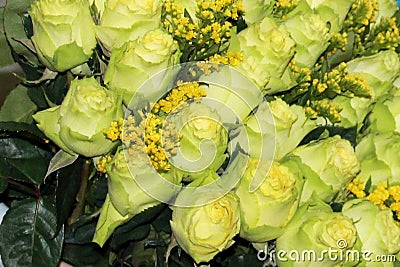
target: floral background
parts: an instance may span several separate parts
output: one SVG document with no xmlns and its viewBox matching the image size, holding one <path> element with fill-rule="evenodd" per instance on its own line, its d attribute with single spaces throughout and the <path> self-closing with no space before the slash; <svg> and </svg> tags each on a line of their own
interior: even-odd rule
<svg viewBox="0 0 400 267">
<path fill-rule="evenodd" d="M 0 254 L 4 266 L 56 266 L 62 263 L 74 266 L 398 266 L 400 254 L 400 186 L 399 177 L 400 115 L 399 6 L 395 0 L 209 0 L 205 1 L 155 0 L 12 0 L 1 4 L 0 65 L 2 72 L 13 72 L 15 83 L 2 80 L 11 90 L 0 109 L 0 201 L 7 210 L 0 225 Z"/>
</svg>

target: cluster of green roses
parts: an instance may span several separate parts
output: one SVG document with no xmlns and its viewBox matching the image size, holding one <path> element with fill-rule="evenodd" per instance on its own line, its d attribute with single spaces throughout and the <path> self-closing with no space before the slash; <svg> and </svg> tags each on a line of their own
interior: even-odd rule
<svg viewBox="0 0 400 267">
<path fill-rule="evenodd" d="M 29 13 L 33 23 L 33 35 L 31 40 L 42 63 L 52 72 L 70 72 L 70 86 L 62 104 L 36 113 L 34 118 L 47 137 L 62 149 L 63 153 L 72 157 L 79 155 L 104 163 L 108 179 L 108 194 L 103 206 L 93 241 L 103 246 L 116 228 L 143 211 L 164 202 L 170 204 L 173 211 L 170 223 L 174 241 L 198 263 L 210 262 L 218 253 L 231 247 L 240 236 L 261 251 L 270 241 L 275 240 L 278 251 L 312 250 L 319 254 L 328 249 L 370 251 L 374 255 L 400 255 L 400 233 L 399 218 L 384 196 L 379 203 L 368 198 L 383 180 L 389 186 L 399 185 L 398 176 L 399 163 L 396 149 L 400 143 L 400 109 L 397 104 L 400 84 L 400 65 L 396 42 L 399 35 L 397 26 L 390 32 L 391 20 L 398 7 L 394 0 L 365 1 L 361 0 L 286 1 L 282 0 L 238 1 L 231 0 L 199 1 L 39 0 L 33 4 Z M 357 134 L 355 149 L 349 141 L 337 135 L 330 136 L 326 131 L 310 143 L 301 142 L 322 123 L 348 128 L 354 127 Z M 313 266 L 378 266 L 362 258 L 350 260 L 324 258 Z M 162 71 L 202 52 L 208 62 L 200 62 L 173 69 L 159 79 Z M 375 42 L 371 36 L 379 36 L 377 29 L 387 32 L 392 41 L 383 45 Z M 310 262 L 278 259 L 279 266 L 311 266 Z M 174 136 L 169 155 L 161 147 L 163 134 Z M 180 135 L 174 135 L 174 129 L 164 128 L 164 120 L 176 125 Z M 161 103 L 158 98 L 155 103 L 145 98 L 164 91 Z M 237 15 L 243 17 L 247 27 L 239 30 Z M 101 73 L 95 73 L 91 62 L 96 58 Z M 196 79 L 183 80 L 186 74 L 197 71 Z M 330 208 L 333 203 L 343 204 L 340 211 Z M 225 68 L 216 64 L 226 62 L 234 66 Z M 167 158 L 170 165 L 156 169 Z M 363 187 L 348 186 L 362 180 Z M 232 23 L 221 26 L 220 22 L 229 19 Z M 359 24 L 354 13 L 365 19 Z M 117 124 L 125 114 L 129 114 L 122 123 Z M 156 76 L 156 83 L 145 83 Z"/>
</svg>

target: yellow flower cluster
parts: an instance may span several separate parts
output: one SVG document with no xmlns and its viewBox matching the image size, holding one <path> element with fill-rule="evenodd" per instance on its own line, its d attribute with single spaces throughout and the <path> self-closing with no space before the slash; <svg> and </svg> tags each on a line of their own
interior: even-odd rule
<svg viewBox="0 0 400 267">
<path fill-rule="evenodd" d="M 346 46 L 348 43 L 348 36 L 347 32 L 342 32 L 344 33 L 337 32 L 339 33 L 332 33 L 330 41 L 330 44 L 327 50 L 327 56 L 331 56 L 337 53 L 338 50 L 345 51 L 346 51 Z"/>
<path fill-rule="evenodd" d="M 363 33 L 367 28 L 365 27 L 370 24 L 375 22 L 375 14 L 378 9 L 379 5 L 378 4 L 378 0 L 358 0 L 353 3 L 351 8 L 344 23 L 344 27 L 348 30 L 352 30 L 359 34 Z"/>
<path fill-rule="evenodd" d="M 225 55 L 215 54 L 206 61 L 227 65 L 236 66 L 243 60 L 243 54 L 240 52 L 235 53 L 231 52 L 227 52 Z"/>
<path fill-rule="evenodd" d="M 197 1 L 198 8 L 196 11 L 199 18 L 202 17 L 206 19 L 212 19 L 219 14 L 222 14 L 224 17 L 229 18 L 236 20 L 238 19 L 240 13 L 244 12 L 244 7 L 241 0 L 207 0 L 203 1 Z"/>
<path fill-rule="evenodd" d="M 120 140 L 122 139 L 122 133 L 124 120 L 121 118 L 117 121 L 115 121 L 111 122 L 110 128 L 106 130 L 103 131 L 107 138 L 113 141 Z"/>
<path fill-rule="evenodd" d="M 341 117 L 340 113 L 343 108 L 341 105 L 336 104 L 325 98 L 321 100 L 307 101 L 307 104 L 306 113 L 309 118 L 314 118 L 310 116 L 313 114 L 318 114 L 318 115 L 328 119 L 331 123 L 338 123 L 341 121 Z"/>
<path fill-rule="evenodd" d="M 394 50 L 398 47 L 400 40 L 399 28 L 397 27 L 396 18 L 382 18 L 379 24 L 375 25 L 371 32 L 368 36 L 367 42 L 371 42 L 370 43 L 367 53 L 372 54 L 378 53 L 377 52 L 382 49 L 387 49 Z"/>
<path fill-rule="evenodd" d="M 364 181 L 360 178 L 356 178 L 347 186 L 347 190 L 348 190 L 354 195 L 358 198 L 362 198 L 366 196 L 365 189 Z"/>
<path fill-rule="evenodd" d="M 366 199 L 370 201 L 376 205 L 382 210 L 390 209 L 396 216 L 398 222 L 400 219 L 400 185 L 388 186 L 387 182 L 380 182 L 378 185 L 368 196 L 366 195 L 364 182 L 361 178 L 356 178 L 346 187 L 350 192 L 358 198 L 366 197 Z"/>
<path fill-rule="evenodd" d="M 191 82 L 187 83 L 178 82 L 178 86 L 170 91 L 168 95 L 163 99 L 159 100 L 153 107 L 153 113 L 157 113 L 160 111 L 165 112 L 163 113 L 168 114 L 175 110 L 178 106 L 182 104 L 186 101 L 190 99 L 199 99 L 206 96 L 206 92 L 204 88 L 200 87 L 199 83 L 195 82 Z"/>
<path fill-rule="evenodd" d="M 102 173 L 106 173 L 106 166 L 112 159 L 110 155 L 104 155 L 106 156 L 102 156 L 98 162 L 96 163 L 97 171 Z"/>
<path fill-rule="evenodd" d="M 356 35 L 354 37 L 355 49 L 355 53 L 362 53 L 366 50 L 363 44 L 363 40 L 365 33 L 369 30 L 370 24 L 375 23 L 375 14 L 378 9 L 378 0 L 356 0 L 353 4 L 348 14 L 343 26 L 342 32 L 352 32 Z"/>
<path fill-rule="evenodd" d="M 151 163 L 158 172 L 167 171 L 171 168 L 168 162 L 168 157 L 175 154 L 179 145 L 180 136 L 172 124 L 164 124 L 165 120 L 150 112 L 145 120 L 142 113 L 143 118 L 138 125 L 134 117 L 130 116 L 126 119 L 125 124 L 123 142 L 129 155 L 133 156 L 139 152 L 145 152 L 149 157 Z"/>
<path fill-rule="evenodd" d="M 237 21 L 240 15 L 245 10 L 241 0 L 215 0 L 197 1 L 196 18 L 190 18 L 185 15 L 181 7 L 173 2 L 173 0 L 166 0 L 164 3 L 162 21 L 163 25 L 174 37 L 177 40 L 182 51 L 186 51 L 190 48 L 192 58 L 186 61 L 199 60 L 203 60 L 211 56 L 215 53 L 218 53 L 220 48 L 224 48 L 220 45 L 227 43 L 231 35 L 232 24 L 228 21 L 232 19 Z M 219 50 L 210 54 L 206 52 L 214 45 Z"/>
<path fill-rule="evenodd" d="M 316 94 L 316 95 L 320 94 L 325 93 L 330 96 L 341 95 L 345 95 L 349 97 L 360 96 L 366 97 L 370 97 L 372 92 L 371 87 L 367 83 L 365 79 L 362 75 L 348 73 L 347 65 L 344 61 L 335 68 L 329 72 L 325 73 L 322 80 L 313 80 L 312 88 Z"/>
</svg>

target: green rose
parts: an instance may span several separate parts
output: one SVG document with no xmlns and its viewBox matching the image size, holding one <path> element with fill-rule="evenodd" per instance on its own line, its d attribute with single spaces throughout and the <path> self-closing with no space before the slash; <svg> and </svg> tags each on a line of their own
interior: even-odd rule
<svg viewBox="0 0 400 267">
<path fill-rule="evenodd" d="M 240 236 L 249 241 L 254 242 L 266 242 L 276 238 L 282 234 L 286 225 L 291 219 L 297 209 L 300 198 L 303 181 L 301 176 L 294 169 L 290 169 L 286 166 L 277 162 L 272 163 L 267 160 L 250 159 L 247 168 L 235 191 L 240 201 L 241 225 Z M 264 178 L 260 186 L 253 192 L 250 191 L 250 185 L 254 178 L 256 172 L 263 174 Z"/>
<path fill-rule="evenodd" d="M 121 91 L 124 95 L 124 103 L 129 104 L 134 94 L 146 80 L 161 71 L 169 67 L 179 63 L 180 52 L 178 46 L 172 36 L 159 29 L 149 31 L 141 38 L 135 41 L 127 42 L 119 48 L 113 50 L 104 78 L 105 83 L 112 89 Z"/>
<path fill-rule="evenodd" d="M 400 100 L 400 95 L 398 96 L 388 96 L 388 99 L 381 102 L 375 104 L 371 113 L 369 117 L 371 124 L 370 126 L 372 131 L 378 133 L 391 132 L 395 131 L 400 134 L 400 107 L 398 104 Z"/>
<path fill-rule="evenodd" d="M 33 3 L 29 12 L 32 19 L 33 31 L 32 41 L 36 49 L 38 57 L 46 67 L 53 71 L 62 72 L 80 65 L 89 59 L 96 45 L 94 25 L 90 12 L 89 4 L 86 0 L 81 1 L 67 0 L 41 0 Z"/>
<path fill-rule="evenodd" d="M 302 202 L 307 201 L 315 192 L 323 201 L 331 201 L 334 196 L 340 191 L 344 190 L 348 183 L 357 175 L 360 170 L 360 164 L 353 148 L 348 140 L 343 139 L 339 136 L 336 136 L 314 141 L 306 145 L 301 146 L 295 149 L 292 154 L 300 158 L 301 164 L 295 157 L 290 160 L 294 160 L 305 177 L 305 181 L 301 199 Z"/>
<path fill-rule="evenodd" d="M 259 104 L 263 102 L 264 97 L 256 85 L 247 77 L 231 66 L 221 65 L 218 65 L 218 69 L 208 74 L 203 74 L 198 81 L 205 84 L 200 86 L 206 90 L 206 95 L 209 100 L 208 104 L 220 115 L 222 124 L 231 129 L 237 127 L 238 122 L 242 122 Z M 212 63 L 207 65 L 207 67 L 213 67 Z"/>
<path fill-rule="evenodd" d="M 187 176 L 189 180 L 196 175 L 207 169 L 215 171 L 220 167 L 227 157 L 225 153 L 227 148 L 228 138 L 227 132 L 221 124 L 219 115 L 206 104 L 198 102 L 194 102 L 184 107 L 170 117 L 171 121 L 180 132 L 182 137 L 180 141 L 179 152 L 170 158 L 172 165 Z"/>
<path fill-rule="evenodd" d="M 159 192 L 158 196 L 162 196 L 163 199 L 171 199 L 174 191 L 167 191 L 164 185 L 159 179 L 165 179 L 173 184 L 179 184 L 181 179 L 172 172 L 163 173 L 162 177 L 158 177 L 154 176 L 151 182 L 146 184 L 144 189 L 143 184 L 139 184 L 136 179 L 132 174 L 135 170 L 135 176 L 144 173 L 150 173 L 152 166 L 148 164 L 147 155 L 137 150 L 132 156 L 122 149 L 118 149 L 111 162 L 106 165 L 108 180 L 108 193 L 107 198 L 111 203 L 105 203 L 101 213 L 100 218 L 106 217 L 105 221 L 99 220 L 96 231 L 95 239 L 98 244 L 104 244 L 116 227 L 145 210 L 162 203 L 157 199 L 150 195 L 155 192 Z M 108 223 L 109 220 L 113 222 L 112 224 Z M 112 218 L 119 218 L 117 221 Z M 168 197 L 166 194 L 170 194 Z"/>
<path fill-rule="evenodd" d="M 359 249 L 360 245 L 358 241 L 357 230 L 351 219 L 341 213 L 336 212 L 332 212 L 329 206 L 323 203 L 308 203 L 299 208 L 295 216 L 286 228 L 284 233 L 277 240 L 276 246 L 277 252 L 277 260 L 278 266 L 316 266 L 354 266 L 359 262 L 357 258 L 353 259 L 351 255 L 346 260 L 346 250 Z M 333 253 L 329 254 L 329 251 L 336 251 Z M 340 255 L 344 255 L 342 259 Z"/>
<path fill-rule="evenodd" d="M 372 267 L 379 266 L 393 266 L 397 263 L 389 262 L 375 262 L 376 256 L 386 256 L 398 254 L 400 251 L 400 227 L 393 217 L 392 211 L 388 210 L 380 210 L 378 206 L 369 201 L 361 199 L 354 199 L 345 203 L 342 211 L 344 215 L 352 219 L 357 230 L 360 240 L 362 244 L 361 251 L 368 253 L 368 258 L 359 265 L 362 266 Z"/>
<path fill-rule="evenodd" d="M 316 122 L 311 120 L 307 119 L 303 108 L 294 104 L 290 106 L 281 99 L 278 98 L 268 103 L 266 102 L 261 103 L 254 114 L 249 116 L 245 122 L 245 127 L 241 127 L 232 135 L 233 137 L 228 148 L 232 151 L 237 146 L 239 146 L 252 157 L 257 158 L 261 157 L 279 160 L 296 148 L 303 138 L 316 127 Z"/>
<path fill-rule="evenodd" d="M 66 151 L 72 154 L 79 154 L 88 157 L 93 157 L 105 154 L 111 150 L 117 143 L 107 140 L 102 130 L 108 129 L 112 121 L 115 121 L 123 116 L 121 97 L 114 92 L 110 91 L 99 85 L 95 79 L 92 77 L 80 80 L 76 79 L 72 81 L 70 88 L 64 100 L 60 106 L 44 110 L 37 113 L 33 116 L 38 123 L 38 127 L 44 132 L 46 136 Z"/>
<path fill-rule="evenodd" d="M 394 51 L 386 50 L 370 56 L 357 58 L 352 60 L 347 63 L 349 73 L 357 73 L 362 74 L 365 78 L 368 84 L 372 87 L 375 96 L 377 100 L 382 97 L 388 94 L 392 88 L 394 80 L 399 76 L 400 72 L 400 62 L 398 54 Z"/>
<path fill-rule="evenodd" d="M 179 203 L 184 198 L 193 198 L 193 207 L 173 207 L 172 221 L 170 222 L 173 234 L 180 247 L 190 255 L 196 263 L 211 261 L 215 255 L 233 245 L 234 241 L 233 238 L 239 233 L 240 227 L 240 218 L 238 206 L 238 201 L 234 193 L 230 192 L 216 200 L 213 200 L 223 194 L 216 187 L 212 190 L 208 190 L 204 192 L 200 190 L 196 192 L 196 195 L 190 194 L 186 194 L 185 190 L 181 191 L 176 199 Z"/>
<path fill-rule="evenodd" d="M 260 22 L 263 18 L 271 14 L 275 1 L 273 0 L 260 0 L 254 1 L 248 0 L 244 0 L 242 1 L 244 8 L 245 12 L 243 16 L 247 24 L 252 24 Z"/>
<path fill-rule="evenodd" d="M 326 49 L 329 45 L 330 36 L 329 29 L 326 23 L 319 15 L 311 13 L 299 14 L 295 13 L 292 17 L 289 12 L 288 17 L 283 23 L 285 26 L 291 37 L 296 42 L 294 59 L 297 65 L 308 67 L 312 67 L 320 56 Z"/>
<path fill-rule="evenodd" d="M 146 1 L 136 0 L 127 1 L 113 0 L 107 0 L 106 2 L 104 11 L 100 19 L 100 25 L 97 26 L 96 31 L 96 36 L 104 47 L 110 52 L 115 48 L 119 48 L 126 42 L 135 40 L 144 35 L 147 32 L 159 28 L 161 17 L 161 1 L 157 0 L 150 0 Z"/>
<path fill-rule="evenodd" d="M 395 132 L 387 132 L 389 133 L 375 134 L 371 133 L 363 138 L 355 148 L 357 157 L 361 165 L 361 171 L 357 177 L 365 181 L 371 180 L 372 185 L 377 185 L 382 181 L 386 181 L 391 183 L 396 182 L 400 182 L 400 167 L 399 154 L 398 152 L 400 148 L 400 134 Z"/>
<path fill-rule="evenodd" d="M 274 19 L 266 17 L 260 22 L 251 25 L 237 35 L 237 44 L 232 45 L 234 51 L 236 49 L 243 53 L 243 60 L 236 68 L 247 76 L 265 93 L 276 93 L 275 88 L 270 88 L 267 84 L 273 83 L 275 79 L 280 79 L 284 72 L 290 60 L 294 56 L 295 50 L 295 43 L 289 35 L 284 25 L 278 25 Z"/>
<path fill-rule="evenodd" d="M 338 32 L 342 29 L 343 23 L 349 10 L 354 1 L 352 0 L 306 0 L 309 6 L 313 9 L 315 13 L 319 15 L 322 20 L 326 23 L 329 23 L 330 29 L 330 33 L 334 33 Z M 309 12 L 307 7 L 307 12 Z"/>
</svg>

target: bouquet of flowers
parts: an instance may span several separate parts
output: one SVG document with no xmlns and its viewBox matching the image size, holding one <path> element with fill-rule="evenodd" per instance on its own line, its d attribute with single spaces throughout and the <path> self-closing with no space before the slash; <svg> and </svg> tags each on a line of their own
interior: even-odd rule
<svg viewBox="0 0 400 267">
<path fill-rule="evenodd" d="M 0 198 L 9 208 L 0 226 L 0 254 L 4 266 L 55 266 L 66 263 L 77 266 L 396 266 L 400 260 L 400 61 L 400 14 L 397 2 L 393 0 L 121 0 L 11 0 L 1 7 L 1 67 L 16 63 L 22 71 L 17 76 L 21 82 L 8 96 L 0 111 Z"/>
</svg>

